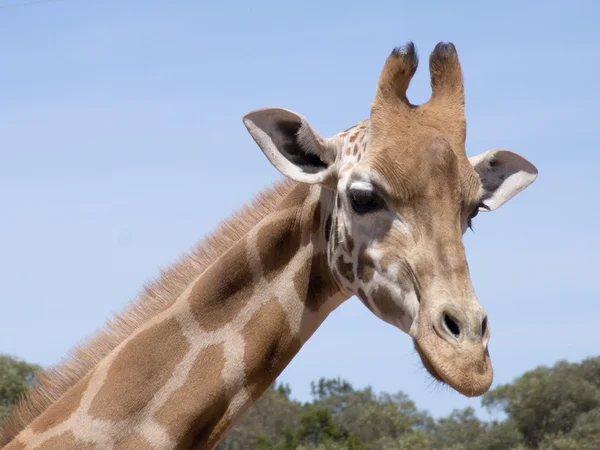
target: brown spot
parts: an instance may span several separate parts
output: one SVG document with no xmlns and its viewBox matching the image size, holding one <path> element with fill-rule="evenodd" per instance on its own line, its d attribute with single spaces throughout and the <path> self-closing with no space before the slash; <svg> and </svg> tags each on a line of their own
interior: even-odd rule
<svg viewBox="0 0 600 450">
<path fill-rule="evenodd" d="M 370 304 L 369 299 L 365 291 L 361 288 L 359 288 L 358 291 L 358 296 L 360 300 L 361 298 L 362 303 L 372 312 L 374 313 L 374 312 Z"/>
<path fill-rule="evenodd" d="M 295 225 L 294 215 L 287 219 L 283 219 L 269 224 L 263 227 L 258 233 L 257 244 L 265 278 L 270 282 L 283 271 L 300 247 L 301 241 L 301 234 Z"/>
<path fill-rule="evenodd" d="M 363 287 L 359 287 L 358 291 L 358 295 L 360 299 L 364 300 L 362 301 L 367 301 L 368 299 L 366 292 L 361 288 Z"/>
<path fill-rule="evenodd" d="M 245 240 L 241 240 L 205 271 L 202 277 L 193 288 L 189 300 L 193 314 L 200 327 L 207 331 L 213 331 L 219 329 L 232 320 L 246 304 L 253 291 L 253 278 L 246 255 Z"/>
<path fill-rule="evenodd" d="M 355 133 L 351 135 L 349 139 L 349 142 L 353 143 L 356 139 L 358 137 L 358 133 Z"/>
<path fill-rule="evenodd" d="M 332 274 L 334 279 L 337 284 L 341 286 L 344 284 L 343 281 L 339 275 L 336 271 L 333 271 Z"/>
<path fill-rule="evenodd" d="M 337 268 L 341 276 L 347 280 L 352 284 L 354 281 L 353 263 L 345 263 L 343 256 L 340 256 L 337 261 Z"/>
<path fill-rule="evenodd" d="M 173 317 L 148 328 L 133 338 L 118 354 L 108 370 L 106 381 L 92 402 L 89 413 L 96 418 L 114 421 L 129 419 L 144 408 L 162 386 L 169 380 L 175 368 L 189 349 L 189 344 L 183 335 L 179 324 Z"/>
<path fill-rule="evenodd" d="M 253 399 L 257 400 L 283 370 L 301 348 L 301 343 L 297 336 L 292 335 L 286 314 L 277 298 L 273 298 L 256 313 L 247 324 L 242 332 L 246 343 L 244 355 L 244 359 L 246 370 L 246 385 L 251 393 Z"/>
<path fill-rule="evenodd" d="M 349 156 L 351 152 L 351 149 L 348 147 L 346 147 L 344 151 L 345 155 Z"/>
<path fill-rule="evenodd" d="M 219 444 L 221 440 L 228 431 L 233 424 L 233 418 L 228 415 L 221 417 L 221 418 L 213 428 L 211 433 L 207 436 L 199 436 L 193 443 L 191 448 L 196 449 L 204 449 L 202 448 L 214 449 Z M 242 411 L 241 414 L 242 414 L 246 411 Z"/>
<path fill-rule="evenodd" d="M 316 310 L 320 309 L 321 305 L 333 294 L 335 283 L 332 276 L 326 254 L 322 253 L 312 257 L 312 268 L 310 276 L 306 303 L 309 309 Z"/>
<path fill-rule="evenodd" d="M 359 256 L 358 260 L 357 269 L 358 277 L 365 283 L 369 283 L 373 278 L 375 271 L 375 266 L 374 262 L 371 257 L 367 253 L 365 248 L 363 248 Z"/>
<path fill-rule="evenodd" d="M 280 210 L 284 210 L 290 208 L 296 208 L 302 206 L 306 199 L 310 193 L 310 185 L 304 183 L 300 183 L 282 200 L 277 209 Z"/>
<path fill-rule="evenodd" d="M 124 437 L 115 444 L 114 450 L 135 450 L 147 448 L 151 448 L 152 447 L 151 443 L 147 441 L 144 437 L 136 434 Z"/>
<path fill-rule="evenodd" d="M 325 224 L 325 241 L 328 242 L 329 242 L 331 232 L 332 220 L 331 214 L 329 214 Z"/>
<path fill-rule="evenodd" d="M 36 420 L 32 422 L 30 427 L 33 432 L 38 433 L 42 433 L 55 426 L 67 420 L 79 407 L 82 396 L 86 390 L 92 374 L 90 373 L 73 387 L 66 392 L 60 399 L 51 406 Z"/>
<path fill-rule="evenodd" d="M 215 428 L 223 418 L 228 408 L 228 403 L 222 373 L 225 364 L 224 345 L 220 344 L 208 347 L 202 350 L 197 357 L 183 385 L 173 394 L 156 414 L 154 418 L 157 422 L 166 428 L 172 439 L 178 443 L 178 448 L 189 448 L 194 444 L 198 448 L 207 448 L 206 444 Z"/>
<path fill-rule="evenodd" d="M 318 232 L 321 226 L 321 205 L 317 204 L 315 209 L 311 230 L 314 234 Z"/>
<path fill-rule="evenodd" d="M 343 135 L 349 134 L 350 131 L 358 127 L 361 124 L 356 124 L 348 128 L 341 133 Z"/>
<path fill-rule="evenodd" d="M 337 220 L 338 219 L 334 218 L 332 223 L 333 231 L 332 235 L 333 239 L 332 240 L 332 244 L 334 249 L 337 248 L 339 239 L 337 225 Z"/>
<path fill-rule="evenodd" d="M 67 431 L 46 441 L 42 444 L 36 448 L 40 450 L 63 450 L 67 449 L 88 450 L 96 450 L 96 445 L 87 443 L 76 438 L 76 437 L 71 431 Z"/>
<path fill-rule="evenodd" d="M 304 299 L 306 307 L 313 311 L 318 311 L 323 303 L 326 301 L 333 291 L 334 282 L 329 267 L 326 255 L 322 253 L 312 257 L 312 259 L 308 259 L 294 277 L 294 286 L 300 298 Z"/>
<path fill-rule="evenodd" d="M 354 242 L 351 236 L 346 229 L 346 247 L 349 254 L 352 254 L 354 247 Z"/>
<path fill-rule="evenodd" d="M 396 320 L 395 318 L 403 316 L 404 312 L 402 308 L 395 302 L 391 293 L 386 287 L 380 285 L 373 291 L 372 296 L 373 303 L 377 306 L 383 317 Z"/>
<path fill-rule="evenodd" d="M 357 155 L 359 151 L 359 148 L 357 144 L 355 144 L 352 149 L 353 155 Z"/>
</svg>

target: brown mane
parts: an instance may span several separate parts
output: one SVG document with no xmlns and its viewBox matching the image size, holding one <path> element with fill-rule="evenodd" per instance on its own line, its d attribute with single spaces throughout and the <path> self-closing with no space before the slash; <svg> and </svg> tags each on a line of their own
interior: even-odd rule
<svg viewBox="0 0 600 450">
<path fill-rule="evenodd" d="M 137 296 L 123 311 L 107 321 L 106 325 L 72 350 L 60 363 L 53 367 L 38 373 L 29 391 L 0 426 L 0 448 L 8 443 L 81 379 L 110 352 L 138 328 L 171 305 L 183 290 L 199 275 L 273 210 L 282 199 L 296 186 L 295 182 L 285 179 L 262 191 L 252 200 L 222 222 L 193 248 L 160 274 L 159 279 L 145 285 Z"/>
</svg>

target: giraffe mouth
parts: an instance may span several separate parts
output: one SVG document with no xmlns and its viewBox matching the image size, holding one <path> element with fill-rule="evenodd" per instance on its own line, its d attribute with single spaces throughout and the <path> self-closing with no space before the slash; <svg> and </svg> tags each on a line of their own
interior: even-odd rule
<svg viewBox="0 0 600 450">
<path fill-rule="evenodd" d="M 435 379 L 440 382 L 444 384 L 448 384 L 438 372 L 430 360 L 426 355 L 419 345 L 417 341 L 413 338 L 414 346 L 420 358 L 423 365 L 429 374 Z"/>
<path fill-rule="evenodd" d="M 417 339 L 413 339 L 414 345 L 424 367 L 431 376 L 438 381 L 449 386 L 466 397 L 477 397 L 488 391 L 492 382 L 493 372 L 487 348 L 483 355 L 474 355 L 473 348 L 459 349 L 443 349 L 444 343 L 426 341 L 419 343 Z"/>
</svg>

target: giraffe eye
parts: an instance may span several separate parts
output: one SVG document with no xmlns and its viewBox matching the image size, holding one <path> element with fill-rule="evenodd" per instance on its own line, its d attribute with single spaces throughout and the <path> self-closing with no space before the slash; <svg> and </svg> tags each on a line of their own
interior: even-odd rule
<svg viewBox="0 0 600 450">
<path fill-rule="evenodd" d="M 382 208 L 384 204 L 383 200 L 374 192 L 370 190 L 364 190 L 354 189 L 349 192 L 350 202 L 353 209 L 357 214 L 364 214 L 372 212 L 378 210 Z"/>
</svg>

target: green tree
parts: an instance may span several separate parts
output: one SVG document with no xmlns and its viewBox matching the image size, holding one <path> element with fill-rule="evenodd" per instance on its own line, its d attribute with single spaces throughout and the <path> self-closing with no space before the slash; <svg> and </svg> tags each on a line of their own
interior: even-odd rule
<svg viewBox="0 0 600 450">
<path fill-rule="evenodd" d="M 482 434 L 486 433 L 486 429 L 485 424 L 476 417 L 473 408 L 468 407 L 462 410 L 455 410 L 446 418 L 441 418 L 433 428 L 432 439 L 433 448 L 438 449 L 446 449 L 459 450 L 475 448 L 475 445 Z"/>
<path fill-rule="evenodd" d="M 354 391 L 350 383 L 338 377 L 335 379 L 320 378 L 317 382 L 311 382 L 311 395 L 318 400 L 321 400 L 328 397 L 341 396 L 350 393 Z"/>
<path fill-rule="evenodd" d="M 600 389 L 600 356 L 596 357 L 590 358 L 584 360 L 579 364 L 574 364 L 571 366 L 571 370 L 584 379 L 593 384 L 596 388 Z"/>
<path fill-rule="evenodd" d="M 342 434 L 339 428 L 333 420 L 331 413 L 327 408 L 310 405 L 303 413 L 300 419 L 300 426 L 298 434 L 299 439 L 303 444 L 316 445 L 330 441 L 338 441 L 342 440 Z"/>
<path fill-rule="evenodd" d="M 218 446 L 219 450 L 252 450 L 256 449 L 267 450 L 278 448 L 277 445 L 286 450 L 296 449 L 297 444 L 294 440 L 295 436 L 293 430 L 297 429 L 300 423 L 300 415 L 302 411 L 302 405 L 290 399 L 291 392 L 288 385 L 274 383 L 235 426 L 229 432 Z"/>
<path fill-rule="evenodd" d="M 500 386 L 484 396 L 482 404 L 492 409 L 496 408 L 504 410 L 516 425 L 523 436 L 525 444 L 536 447 L 543 442 L 547 442 L 549 436 L 561 436 L 567 433 L 572 429 L 580 415 L 600 406 L 600 391 L 581 370 L 582 365 L 574 365 L 559 361 L 553 368 L 540 367 L 524 374 L 512 384 Z M 591 375 L 595 370 L 590 369 Z"/>
<path fill-rule="evenodd" d="M 426 412 L 421 410 L 403 393 L 376 393 L 369 387 L 355 390 L 347 380 L 322 378 L 311 384 L 312 402 L 303 404 L 292 399 L 290 386 L 275 382 L 224 438 L 218 448 L 222 450 L 498 450 L 600 450 L 600 356 L 577 363 L 558 362 L 552 368 L 539 367 L 522 375 L 512 383 L 500 386 L 483 396 L 482 403 L 485 407 L 504 411 L 508 417 L 502 421 L 487 422 L 479 419 L 472 408 L 453 411 L 449 416 L 435 420 Z M 0 419 L 4 417 L 27 389 L 39 367 L 5 355 L 0 355 Z"/>
<path fill-rule="evenodd" d="M 7 416 L 14 405 L 28 389 L 30 384 L 33 379 L 35 374 L 40 368 L 38 365 L 28 363 L 10 356 L 0 354 L 0 422 Z"/>
<path fill-rule="evenodd" d="M 368 449 L 372 448 L 377 449 L 382 447 L 381 439 L 399 441 L 404 435 L 417 429 L 423 429 L 433 421 L 428 415 L 418 410 L 415 404 L 402 392 L 394 394 L 383 393 L 376 395 L 370 387 L 356 390 L 346 381 L 338 379 L 334 380 L 325 380 L 321 379 L 317 385 L 318 389 L 314 404 L 324 407 L 331 411 L 332 417 L 344 436 L 355 435 Z"/>
<path fill-rule="evenodd" d="M 487 431 L 476 439 L 474 446 L 475 449 L 488 450 L 515 450 L 523 441 L 523 437 L 516 425 L 511 419 L 500 422 L 494 422 L 487 425 Z"/>
<path fill-rule="evenodd" d="M 291 399 L 289 385 L 274 385 L 267 392 L 225 439 L 222 449 L 233 450 L 257 449 L 262 450 L 475 450 L 600 450 L 600 358 L 591 358 L 579 363 L 558 362 L 551 368 L 539 367 L 522 375 L 512 383 L 500 386 L 484 396 L 482 403 L 489 408 L 503 410 L 509 418 L 502 421 L 487 422 L 479 419 L 472 408 L 453 411 L 449 416 L 435 420 L 415 405 L 404 393 L 375 393 L 370 387 L 355 389 L 344 379 L 321 379 L 311 384 L 313 399 L 311 403 L 301 404 Z"/>
<path fill-rule="evenodd" d="M 579 415 L 572 429 L 568 435 L 570 438 L 577 442 L 581 450 L 596 449 L 594 450 L 600 449 L 600 407 L 580 415 Z"/>
</svg>

